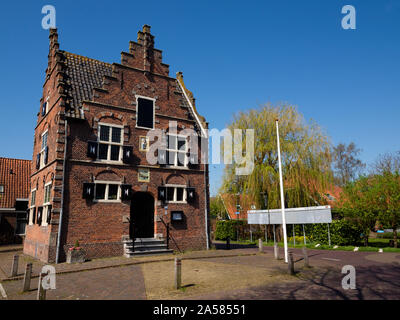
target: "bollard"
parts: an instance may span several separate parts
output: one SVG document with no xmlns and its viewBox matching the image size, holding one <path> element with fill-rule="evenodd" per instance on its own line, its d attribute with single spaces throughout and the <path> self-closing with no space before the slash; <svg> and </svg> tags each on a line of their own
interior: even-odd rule
<svg viewBox="0 0 400 320">
<path fill-rule="evenodd" d="M 181 258 L 176 257 L 175 260 L 175 279 L 174 288 L 176 289 L 180 289 L 181 287 Z"/>
<path fill-rule="evenodd" d="M 226 239 L 226 250 L 230 250 L 230 237 L 229 237 L 227 238 Z"/>
<path fill-rule="evenodd" d="M 26 266 L 23 283 L 23 292 L 26 292 L 30 290 L 31 277 L 32 273 L 32 263 L 28 263 Z"/>
<path fill-rule="evenodd" d="M 262 240 L 263 239 L 259 238 L 259 252 L 263 252 L 263 245 Z"/>
<path fill-rule="evenodd" d="M 309 267 L 309 262 L 307 249 L 308 248 L 304 247 L 303 247 L 302 251 L 303 249 L 304 261 L 304 267 Z"/>
<path fill-rule="evenodd" d="M 289 252 L 288 255 L 288 272 L 290 275 L 294 275 L 295 274 L 294 269 L 293 255 L 292 252 Z"/>
<path fill-rule="evenodd" d="M 274 246 L 274 255 L 276 260 L 279 260 L 279 248 L 277 243 L 275 243 Z"/>
<path fill-rule="evenodd" d="M 46 290 L 44 289 L 42 285 L 42 281 L 43 277 L 47 275 L 46 273 L 40 273 L 39 277 L 38 286 L 37 296 L 37 300 L 46 300 Z"/>
<path fill-rule="evenodd" d="M 19 257 L 18 255 L 14 255 L 12 265 L 11 273 L 11 277 L 13 277 L 17 276 L 18 272 L 18 267 Z"/>
</svg>

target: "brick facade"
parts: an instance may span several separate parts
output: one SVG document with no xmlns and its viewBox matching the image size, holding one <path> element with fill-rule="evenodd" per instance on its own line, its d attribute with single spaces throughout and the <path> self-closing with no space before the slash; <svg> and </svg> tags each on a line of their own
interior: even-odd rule
<svg viewBox="0 0 400 320">
<path fill-rule="evenodd" d="M 59 261 L 64 261 L 67 250 L 77 242 L 86 250 L 89 258 L 123 255 L 122 240 L 129 237 L 132 214 L 138 205 L 129 200 L 102 202 L 83 198 L 83 184 L 101 181 L 130 185 L 134 195 L 150 194 L 154 200 L 154 236 L 161 238 L 166 238 L 166 228 L 160 217 L 170 225 L 170 247 L 177 250 L 206 249 L 208 240 L 209 210 L 208 165 L 202 164 L 192 167 L 176 167 L 147 163 L 146 152 L 139 150 L 139 137 L 147 135 L 149 129 L 137 128 L 137 97 L 142 96 L 154 100 L 154 128 L 167 130 L 171 120 L 175 121 L 179 130 L 192 127 L 200 135 L 208 125 L 197 112 L 193 95 L 184 85 L 182 74 L 178 73 L 176 79 L 169 76 L 169 66 L 162 62 L 162 51 L 154 48 L 154 37 L 150 32 L 150 27 L 145 25 L 138 33 L 137 42 L 129 42 L 129 52 L 121 52 L 121 63 L 110 64 L 59 50 L 57 29 L 50 30 L 50 41 L 49 60 L 37 124 L 35 129 L 31 183 L 31 190 L 36 189 L 36 212 L 31 214 L 31 223 L 27 226 L 24 253 L 47 262 L 54 262 L 56 258 L 60 217 L 62 212 L 62 219 L 60 239 Z M 101 123 L 121 127 L 123 145 L 132 147 L 134 158 L 130 163 L 94 159 L 88 156 L 88 141 L 98 141 Z M 158 188 L 164 185 L 194 186 L 196 196 L 194 202 L 178 203 L 168 203 L 168 214 L 164 214 L 165 202 L 158 200 Z M 48 225 L 39 225 L 32 221 L 32 215 L 37 214 L 45 199 L 45 185 L 51 184 L 50 202 L 46 202 L 46 206 L 51 205 L 51 214 Z M 137 173 L 139 169 L 149 169 L 150 182 L 139 182 Z M 175 210 L 184 211 L 184 220 L 177 222 L 171 221 L 171 212 Z M 47 131 L 47 149 L 43 152 L 42 134 Z M 45 164 L 41 158 L 36 166 L 37 156 L 40 152 L 47 159 Z M 29 206 L 34 207 L 30 198 Z"/>
</svg>

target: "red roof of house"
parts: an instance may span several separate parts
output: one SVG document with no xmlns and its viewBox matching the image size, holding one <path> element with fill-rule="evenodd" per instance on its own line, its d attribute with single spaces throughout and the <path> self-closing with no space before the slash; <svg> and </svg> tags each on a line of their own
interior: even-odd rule
<svg viewBox="0 0 400 320">
<path fill-rule="evenodd" d="M 251 207 L 254 203 L 251 196 L 250 195 L 246 195 L 240 194 L 242 195 L 228 194 L 221 194 L 222 199 L 228 214 L 229 214 L 230 219 L 247 219 L 247 211 L 252 209 L 251 208 Z M 236 205 L 239 204 L 241 208 L 237 209 Z M 240 212 L 237 215 L 236 212 Z"/>
<path fill-rule="evenodd" d="M 27 199 L 29 196 L 29 179 L 31 172 L 31 160 L 27 160 L 6 158 L 0 158 L 0 185 L 4 186 L 4 193 L 0 193 L 0 208 L 14 208 L 16 199 L 21 198 Z"/>
</svg>

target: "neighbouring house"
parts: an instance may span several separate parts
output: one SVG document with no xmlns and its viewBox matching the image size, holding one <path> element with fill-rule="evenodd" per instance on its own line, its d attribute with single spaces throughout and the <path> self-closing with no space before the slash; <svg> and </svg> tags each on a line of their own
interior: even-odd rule
<svg viewBox="0 0 400 320">
<path fill-rule="evenodd" d="M 31 164 L 30 160 L 4 158 L 0 158 L 0 244 L 18 244 L 22 243 L 25 235 L 25 229 L 27 222 L 27 214 L 29 187 Z"/>
<path fill-rule="evenodd" d="M 121 53 L 121 62 L 111 64 L 65 51 L 60 49 L 57 30 L 51 28 L 48 61 L 34 136 L 33 159 L 29 207 L 30 211 L 23 252 L 48 263 L 65 261 L 67 251 L 77 243 L 84 249 L 88 258 L 167 252 L 171 250 L 205 249 L 209 247 L 209 182 L 208 165 L 194 161 L 189 150 L 188 136 L 181 132 L 187 128 L 197 133 L 198 146 L 197 155 L 204 155 L 208 146 L 207 130 L 208 124 L 196 109 L 194 96 L 184 85 L 182 73 L 178 72 L 176 78 L 169 76 L 169 66 L 162 61 L 162 51 L 154 47 L 154 37 L 150 32 L 150 26 L 145 25 L 137 35 L 137 41 L 129 41 L 129 51 Z M 148 133 L 156 131 L 160 129 L 167 138 L 165 144 L 156 151 L 156 164 L 149 163 L 146 156 L 152 146 Z M 171 123 L 176 125 L 178 131 L 170 130 Z M 207 148 L 200 148 L 203 143 Z"/>
</svg>

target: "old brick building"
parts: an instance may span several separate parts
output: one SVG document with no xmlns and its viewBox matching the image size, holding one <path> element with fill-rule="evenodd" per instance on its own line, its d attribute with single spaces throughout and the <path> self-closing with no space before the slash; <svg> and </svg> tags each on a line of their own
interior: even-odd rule
<svg viewBox="0 0 400 320">
<path fill-rule="evenodd" d="M 150 32 L 150 27 L 146 25 L 138 33 L 137 42 L 129 42 L 129 52 L 121 52 L 121 63 L 110 64 L 64 51 L 59 49 L 57 29 L 51 29 L 48 63 L 34 138 L 29 220 L 23 252 L 47 262 L 64 261 L 67 250 L 78 242 L 85 250 L 89 258 L 122 255 L 149 251 L 153 253 L 166 251 L 167 242 L 170 249 L 179 250 L 209 248 L 209 222 L 208 165 L 189 162 L 191 155 L 185 152 L 187 137 L 179 135 L 180 130 L 192 128 L 199 134 L 199 141 L 206 141 L 206 130 L 208 125 L 203 117 L 198 114 L 192 93 L 186 89 L 181 72 L 175 78 L 169 77 L 169 65 L 162 63 L 162 52 L 154 47 L 154 37 Z M 150 143 L 147 133 L 155 129 L 162 129 L 168 140 L 166 148 L 158 152 L 158 158 L 166 157 L 169 161 L 166 165 L 161 161 L 151 165 L 145 157 Z M 177 123 L 178 134 L 169 133 L 170 121 Z"/>
</svg>

